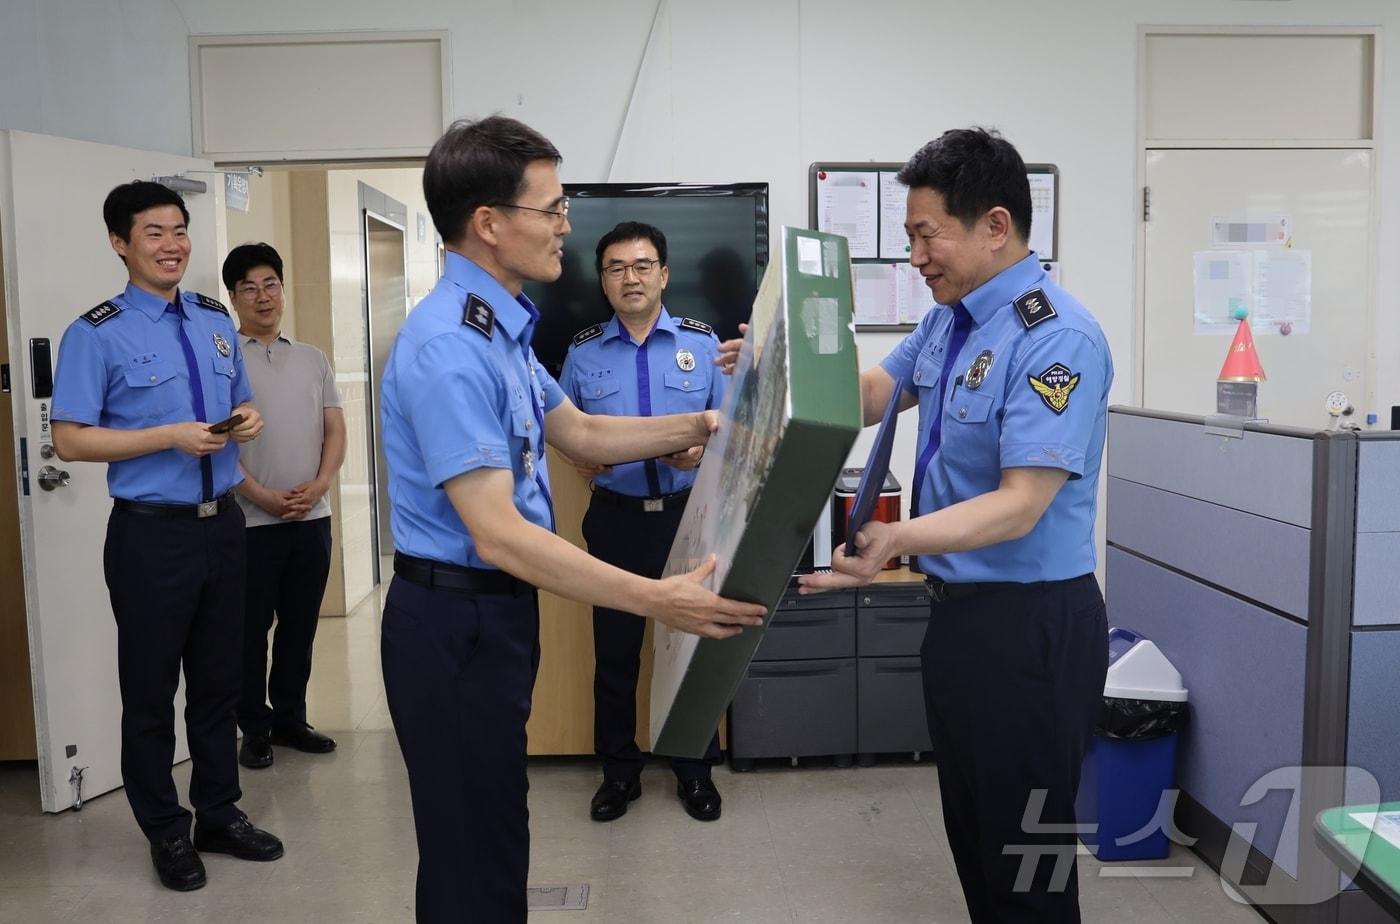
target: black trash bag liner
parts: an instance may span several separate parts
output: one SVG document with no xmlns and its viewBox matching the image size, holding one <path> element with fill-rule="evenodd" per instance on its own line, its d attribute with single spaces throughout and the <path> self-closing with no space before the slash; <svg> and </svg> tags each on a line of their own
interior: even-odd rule
<svg viewBox="0 0 1400 924">
<path fill-rule="evenodd" d="M 1163 737 L 1181 730 L 1189 723 L 1190 715 L 1187 702 L 1180 702 L 1104 697 L 1100 708 L 1095 734 L 1104 738 L 1128 740 L 1149 740 Z"/>
</svg>

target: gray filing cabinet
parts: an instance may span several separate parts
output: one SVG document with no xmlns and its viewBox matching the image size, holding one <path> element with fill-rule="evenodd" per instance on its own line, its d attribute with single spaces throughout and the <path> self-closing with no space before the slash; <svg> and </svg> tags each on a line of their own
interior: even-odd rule
<svg viewBox="0 0 1400 924">
<path fill-rule="evenodd" d="M 872 585 L 857 592 L 857 688 L 858 722 L 857 747 L 864 764 L 880 753 L 929 751 L 931 747 L 926 724 L 919 652 L 928 621 L 930 600 L 923 583 Z"/>
<path fill-rule="evenodd" d="M 928 616 L 928 597 L 922 583 L 890 583 L 852 591 L 803 597 L 792 590 L 783 597 L 731 706 L 729 718 L 729 750 L 735 769 L 746 770 L 758 758 L 832 756 L 839 766 L 848 765 L 856 755 L 872 760 L 875 753 L 928 751 L 918 654 Z"/>
</svg>

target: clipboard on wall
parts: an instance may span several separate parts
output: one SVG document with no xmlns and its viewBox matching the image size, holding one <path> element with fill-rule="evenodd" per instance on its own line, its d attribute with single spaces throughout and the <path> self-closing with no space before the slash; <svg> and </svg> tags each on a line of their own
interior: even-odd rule
<svg viewBox="0 0 1400 924">
<path fill-rule="evenodd" d="M 932 298 L 917 271 L 909 263 L 909 243 L 903 227 L 906 188 L 896 180 L 903 163 L 871 162 L 815 162 L 808 167 L 809 228 L 846 236 L 851 256 L 857 331 L 910 332 L 933 305 Z M 1050 270 L 1058 260 L 1058 222 L 1059 172 L 1055 164 L 1026 164 L 1032 200 L 1031 247 Z"/>
</svg>

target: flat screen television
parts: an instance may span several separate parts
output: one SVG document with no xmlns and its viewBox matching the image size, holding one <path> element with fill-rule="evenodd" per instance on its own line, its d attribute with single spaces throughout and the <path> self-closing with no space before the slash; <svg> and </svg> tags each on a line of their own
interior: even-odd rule
<svg viewBox="0 0 1400 924">
<path fill-rule="evenodd" d="M 542 313 L 532 343 L 541 364 L 557 375 L 573 337 L 584 328 L 611 318 L 612 312 L 603 294 L 595 267 L 594 249 L 598 240 L 621 221 L 639 221 L 659 227 L 667 238 L 670 276 L 663 302 L 672 316 L 693 318 L 710 324 L 722 340 L 737 336 L 739 323 L 747 320 L 769 255 L 768 184 L 742 183 L 720 185 L 611 183 L 566 185 L 572 232 L 564 241 L 563 273 L 555 283 L 525 285 L 525 292 Z"/>
</svg>

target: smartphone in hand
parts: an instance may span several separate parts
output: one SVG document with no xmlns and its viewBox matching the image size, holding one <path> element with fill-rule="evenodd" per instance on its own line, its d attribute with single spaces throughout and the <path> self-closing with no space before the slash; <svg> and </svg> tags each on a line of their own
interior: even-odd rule
<svg viewBox="0 0 1400 924">
<path fill-rule="evenodd" d="M 229 432 L 243 422 L 244 416 L 240 414 L 234 414 L 234 415 L 222 421 L 209 425 L 209 432 L 215 434 L 223 434 Z"/>
</svg>

